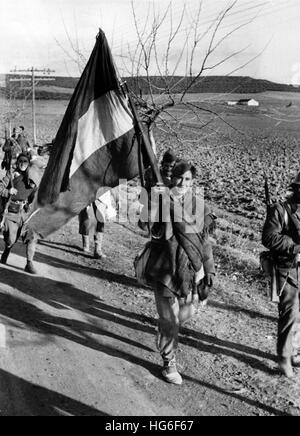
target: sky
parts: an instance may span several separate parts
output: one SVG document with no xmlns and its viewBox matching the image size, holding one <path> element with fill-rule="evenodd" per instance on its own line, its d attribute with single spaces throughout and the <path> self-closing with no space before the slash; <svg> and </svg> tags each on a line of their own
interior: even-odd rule
<svg viewBox="0 0 300 436">
<path fill-rule="evenodd" d="M 33 66 L 40 69 L 47 68 L 55 70 L 55 75 L 78 76 L 93 47 L 99 27 L 105 31 L 121 75 L 128 75 L 133 65 L 133 54 L 138 44 L 138 40 L 133 13 L 134 9 L 138 29 L 147 31 L 154 21 L 154 16 L 162 18 L 168 9 L 168 13 L 159 30 L 157 38 L 157 52 L 160 66 L 165 65 L 164 58 L 168 50 L 168 36 L 173 24 L 173 30 L 179 24 L 182 11 L 185 6 L 185 12 L 179 32 L 170 48 L 168 70 L 174 72 L 177 65 L 176 74 L 181 75 L 187 71 L 187 53 L 191 54 L 192 39 L 185 45 L 187 35 L 195 21 L 201 0 L 0 0 L 0 73 L 7 73 L 15 68 L 26 69 Z M 221 65 L 205 73 L 216 75 L 234 74 L 270 80 L 282 83 L 300 84 L 300 0 L 238 0 L 218 30 L 218 41 L 234 29 L 239 28 L 223 41 L 209 60 L 208 66 Z M 212 25 L 219 13 L 235 0 L 203 0 L 198 30 L 202 32 Z M 208 35 L 202 41 L 194 56 L 193 73 L 198 73 L 209 44 Z M 154 55 L 149 70 L 152 75 L 158 73 Z M 188 52 L 181 56 L 184 48 L 188 48 Z M 80 53 L 80 67 L 77 62 L 79 58 L 77 53 Z M 228 57 L 227 62 L 219 62 Z"/>
</svg>

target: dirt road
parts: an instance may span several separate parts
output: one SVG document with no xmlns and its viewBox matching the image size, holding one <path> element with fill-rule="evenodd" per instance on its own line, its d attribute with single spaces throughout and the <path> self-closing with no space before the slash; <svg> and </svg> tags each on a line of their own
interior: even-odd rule
<svg viewBox="0 0 300 436">
<path fill-rule="evenodd" d="M 106 261 L 97 261 L 80 251 L 76 219 L 50 239 L 40 243 L 36 257 L 39 276 L 31 276 L 23 272 L 25 264 L 25 249 L 21 244 L 16 247 L 7 265 L 0 268 L 0 415 L 129 415 L 171 415 L 175 416 L 234 415 L 267 415 L 298 414 L 299 386 L 297 382 L 283 382 L 276 372 L 274 351 L 276 330 L 276 315 L 263 296 L 254 294 L 255 285 L 248 283 L 248 289 L 241 292 L 239 281 L 232 288 L 232 278 L 223 274 L 208 307 L 199 311 L 196 318 L 183 329 L 178 357 L 185 384 L 181 387 L 168 385 L 160 377 L 160 359 L 155 349 L 156 315 L 152 291 L 138 287 L 133 277 L 132 260 L 146 239 L 117 224 L 110 224 L 107 230 Z"/>
</svg>

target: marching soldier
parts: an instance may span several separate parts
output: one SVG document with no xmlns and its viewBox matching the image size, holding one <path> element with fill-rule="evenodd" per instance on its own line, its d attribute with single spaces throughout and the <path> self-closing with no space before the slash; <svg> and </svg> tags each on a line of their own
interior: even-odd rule
<svg viewBox="0 0 300 436">
<path fill-rule="evenodd" d="M 145 180 L 145 189 L 141 195 L 139 200 L 142 206 L 140 217 L 138 224 L 141 230 L 145 231 L 148 227 L 148 223 L 150 222 L 150 198 L 151 190 L 156 184 L 156 180 L 152 169 L 151 167 L 146 170 L 144 178 Z M 161 165 L 160 171 L 164 185 L 168 187 L 171 185 L 172 171 L 177 161 L 177 157 L 173 151 L 170 149 L 164 153 Z"/>
<path fill-rule="evenodd" d="M 3 229 L 3 233 L 5 245 L 4 251 L 1 257 L 1 263 L 6 264 L 12 248 L 19 238 L 21 234 L 22 228 L 31 204 L 33 201 L 40 179 L 39 169 L 34 166 L 30 167 L 30 157 L 23 153 L 18 156 L 16 163 L 16 169 L 13 173 L 9 172 L 0 183 L 0 196 L 6 200 L 6 204 L 1 223 Z M 27 262 L 25 271 L 31 274 L 37 274 L 33 264 L 33 259 L 37 240 L 35 239 L 27 243 Z"/>
<path fill-rule="evenodd" d="M 212 286 L 215 273 L 214 262 L 211 245 L 208 238 L 208 230 L 211 220 L 203 198 L 199 198 L 193 191 L 193 187 L 196 171 L 192 165 L 185 161 L 178 161 L 173 169 L 169 207 L 169 217 L 162 226 L 166 231 L 159 234 L 152 231 L 149 259 L 146 266 L 145 278 L 155 291 L 156 304 L 159 317 L 157 346 L 163 360 L 163 368 L 162 375 L 167 382 L 178 385 L 182 385 L 182 378 L 177 369 L 176 362 L 176 353 L 180 326 L 194 315 L 194 304 L 207 299 L 208 291 Z"/>
<path fill-rule="evenodd" d="M 24 126 L 19 126 L 18 130 L 16 132 L 16 139 L 21 148 L 23 153 L 29 153 L 31 150 L 31 146 L 29 142 L 25 133 L 25 129 Z"/>
<path fill-rule="evenodd" d="M 116 210 L 113 204 L 113 198 L 110 190 L 100 189 L 99 192 L 99 197 L 92 204 L 92 205 L 82 210 L 79 215 L 79 232 L 82 236 L 83 251 L 86 253 L 90 253 L 90 231 L 92 230 L 94 234 L 94 259 L 104 260 L 107 256 L 103 253 L 103 246 L 105 223 L 108 220 L 115 218 L 116 214 Z"/>
<path fill-rule="evenodd" d="M 177 157 L 174 152 L 170 149 L 164 153 L 163 158 L 161 164 L 161 170 L 160 170 L 164 185 L 166 186 L 170 186 L 171 182 L 172 175 L 172 171 L 176 163 L 177 159 Z M 156 183 L 156 181 L 154 177 L 152 168 L 150 168 L 146 170 L 145 175 L 145 186 L 146 190 L 150 192 L 152 187 L 154 187 Z"/>
<path fill-rule="evenodd" d="M 86 254 L 90 252 L 90 231 L 92 226 L 89 213 L 91 206 L 94 213 L 94 216 L 96 220 L 96 227 L 94 233 L 94 241 L 95 245 L 94 250 L 94 259 L 104 260 L 107 256 L 103 253 L 103 244 L 105 224 L 105 220 L 104 213 L 105 215 L 105 210 L 101 213 L 98 208 L 96 202 L 93 202 L 92 205 L 82 210 L 79 215 L 79 233 L 82 237 L 83 250 Z"/>
<path fill-rule="evenodd" d="M 293 367 L 300 367 L 300 358 L 297 347 L 295 345 L 295 339 L 300 321 L 299 288 L 299 268 L 300 238 L 300 172 L 291 185 L 294 194 L 284 203 L 279 203 L 272 205 L 269 209 L 263 231 L 262 239 L 263 245 L 271 251 L 273 261 L 276 272 L 276 282 L 279 299 L 279 316 L 277 348 L 279 367 L 281 371 L 286 377 L 291 378 L 294 376 Z"/>
<path fill-rule="evenodd" d="M 17 140 L 17 133 L 16 129 L 13 130 L 13 134 L 11 137 L 7 137 L 3 146 L 4 157 L 3 161 L 1 165 L 2 169 L 9 170 L 11 166 L 14 166 L 18 157 L 22 152 L 22 149 L 20 145 Z"/>
</svg>

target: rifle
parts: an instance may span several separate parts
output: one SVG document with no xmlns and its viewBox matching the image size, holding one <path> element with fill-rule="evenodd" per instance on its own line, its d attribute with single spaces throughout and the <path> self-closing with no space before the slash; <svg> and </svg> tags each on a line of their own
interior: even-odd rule
<svg viewBox="0 0 300 436">
<path fill-rule="evenodd" d="M 275 303 L 279 303 L 280 299 L 279 298 L 278 290 L 277 271 L 273 259 L 272 260 L 270 256 L 266 260 L 268 259 L 270 272 L 271 281 L 270 286 L 270 293 L 271 301 Z M 265 182 L 264 186 L 265 190 L 265 201 L 267 209 L 267 213 L 268 212 L 272 204 L 269 187 L 268 178 L 266 173 L 264 173 L 264 178 Z"/>
<path fill-rule="evenodd" d="M 265 190 L 265 201 L 267 209 L 267 211 L 268 211 L 272 204 L 270 196 L 269 185 L 268 181 L 268 177 L 266 173 L 264 173 L 264 178 L 265 182 L 264 186 Z"/>
<path fill-rule="evenodd" d="M 3 213 L 0 225 L 0 230 L 4 229 L 5 219 L 8 213 L 8 210 L 12 200 L 12 195 L 9 195 L 8 199 L 6 203 L 4 212 Z M 11 185 L 12 189 L 14 187 L 13 185 L 12 168 L 12 155 L 10 158 L 9 165 L 9 169 L 8 173 L 10 174 L 11 181 Z"/>
</svg>

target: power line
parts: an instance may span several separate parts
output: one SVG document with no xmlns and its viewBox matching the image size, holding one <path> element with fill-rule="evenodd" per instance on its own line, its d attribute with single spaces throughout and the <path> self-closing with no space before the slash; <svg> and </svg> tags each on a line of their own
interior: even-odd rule
<svg viewBox="0 0 300 436">
<path fill-rule="evenodd" d="M 260 2 L 256 5 L 253 6 L 253 1 L 248 1 L 244 3 L 239 5 L 239 8 L 233 11 L 227 15 L 226 19 L 239 14 L 247 13 L 250 11 L 254 11 L 268 4 L 269 4 L 269 0 L 268 1 Z M 199 24 L 201 25 L 210 24 L 216 21 L 217 11 L 212 12 L 214 13 L 206 13 L 202 18 Z M 183 10 L 183 5 L 172 9 L 171 11 L 173 18 L 175 15 L 174 21 L 181 15 Z M 160 32 L 159 36 L 157 39 L 158 42 L 162 42 L 168 38 L 169 38 L 170 31 L 169 30 L 163 33 Z M 124 48 L 125 44 L 123 41 L 116 44 L 114 43 L 112 47 L 112 51 L 115 52 L 120 49 Z M 129 41 L 131 42 L 126 41 L 126 50 L 134 45 L 136 46 L 137 42 L 136 38 Z M 126 34 L 122 34 L 122 39 L 126 39 L 126 35 L 132 35 L 132 32 L 127 32 L 124 33 Z M 142 18 L 137 19 L 137 24 L 141 24 Z M 214 2 L 214 6 L 209 10 L 216 9 Z M 234 3 L 228 1 L 228 5 Z M 220 10 L 224 10 L 224 4 L 222 9 L 220 6 Z M 180 33 L 185 31 L 185 29 L 182 29 Z M 118 29 L 120 32 L 120 27 Z M 232 25 L 230 24 L 228 27 Z M 247 17 L 244 18 L 247 19 Z"/>
<path fill-rule="evenodd" d="M 56 79 L 51 77 L 47 77 L 37 78 L 36 73 L 50 74 L 55 72 L 54 70 L 46 69 L 39 69 L 32 67 L 31 68 L 22 70 L 22 69 L 15 69 L 10 72 L 13 73 L 31 73 L 31 78 L 28 76 L 24 78 L 24 77 L 17 78 L 17 77 L 9 79 L 10 82 L 16 82 L 20 81 L 22 82 L 27 81 L 31 81 L 32 103 L 32 119 L 33 135 L 33 140 L 35 145 L 37 143 L 36 126 L 36 112 L 35 93 L 35 89 L 38 82 L 45 81 L 55 81 Z"/>
<path fill-rule="evenodd" d="M 253 1 L 247 1 L 240 4 L 226 16 L 223 25 L 220 26 L 220 30 L 239 25 L 245 24 L 250 20 L 255 18 L 255 11 L 259 12 L 260 9 L 265 9 L 265 6 L 270 4 L 270 0 L 266 1 L 261 0 L 255 5 L 253 5 Z M 282 1 L 276 1 L 276 7 L 269 11 L 262 11 L 262 14 L 258 14 L 257 18 L 264 17 L 280 12 L 284 9 L 288 9 L 299 5 L 293 4 L 286 5 L 286 0 Z M 200 26 L 208 25 L 214 23 L 218 14 L 218 12 L 214 1 L 214 4 L 208 13 L 205 13 L 200 21 Z M 138 40 L 130 38 L 132 39 L 130 41 L 114 43 L 112 48 L 113 52 L 125 48 L 127 52 L 127 47 L 132 49 L 134 45 L 136 46 Z M 179 19 L 183 9 L 183 5 L 177 7 L 172 9 L 173 22 Z M 166 41 L 170 34 L 170 30 L 166 31 L 160 32 L 156 42 L 160 43 Z M 128 31 L 122 34 L 122 39 L 126 40 L 127 36 L 133 34 Z M 143 19 L 139 18 L 137 22 L 138 24 L 142 23 Z M 186 29 L 182 29 L 181 33 L 186 31 Z M 118 31 L 123 30 L 119 26 Z M 216 11 L 211 12 L 213 8 Z M 224 8 L 220 8 L 220 10 L 224 10 Z M 230 24 L 227 20 L 231 20 Z M 187 5 L 188 8 L 191 5 Z M 227 23 L 224 23 L 226 19 Z M 219 5 L 221 6 L 221 1 Z M 150 19 L 149 22 L 151 24 Z"/>
<path fill-rule="evenodd" d="M 286 6 L 283 5 L 278 8 L 274 9 L 271 11 L 267 12 L 263 12 L 257 16 L 257 20 L 261 19 L 261 18 L 269 16 L 274 15 L 287 9 Z M 300 3 L 298 4 L 296 4 L 290 5 L 290 8 L 300 7 Z M 234 22 L 233 25 L 237 25 L 241 23 Z M 226 28 L 230 26 L 229 25 L 227 25 L 222 28 Z M 283 4 L 285 1 L 286 0 L 283 0 Z"/>
<path fill-rule="evenodd" d="M 252 5 L 244 9 L 240 9 L 231 13 L 227 15 L 224 21 L 223 25 L 220 26 L 220 29 L 225 29 L 230 27 L 242 25 L 244 22 L 245 24 L 252 19 L 264 17 L 277 13 L 287 9 L 286 4 L 286 0 L 282 0 L 281 3 L 277 2 L 277 6 L 280 6 L 275 9 L 273 8 L 271 11 L 262 13 L 255 17 L 255 14 L 249 14 L 249 10 L 255 12 L 256 9 L 262 8 L 268 4 L 269 4 L 269 1 L 257 4 L 254 7 L 252 2 L 246 3 Z M 205 19 L 205 21 L 201 20 L 198 26 L 213 24 L 216 20 L 216 12 L 213 19 Z M 159 37 L 157 38 L 157 42 L 161 42 L 165 39 L 169 37 L 169 32 L 165 32 L 164 34 L 160 33 Z M 231 23 L 224 24 L 226 20 L 227 22 L 229 18 L 237 15 L 242 13 L 242 17 L 238 17 L 238 21 L 231 21 Z M 120 48 L 123 48 L 123 44 L 118 44 L 120 45 L 113 47 L 114 51 Z M 292 8 L 299 6 L 299 4 L 290 4 L 289 7 Z M 128 45 L 136 44 L 136 40 L 133 40 L 129 43 L 127 42 Z M 183 29 L 178 33 L 182 33 L 187 30 Z"/>
<path fill-rule="evenodd" d="M 253 7 L 253 2 L 247 2 L 246 5 L 251 5 L 246 8 L 242 9 L 235 10 L 235 11 L 230 13 L 226 16 L 226 20 L 227 20 L 232 16 L 252 10 L 254 10 L 268 4 L 268 1 L 264 1 L 263 4 L 261 1 L 258 5 L 254 6 Z M 217 20 L 216 19 L 220 12 L 216 11 L 214 12 L 209 14 L 205 14 L 201 19 L 198 26 L 202 26 L 208 24 L 208 25 L 213 23 Z M 160 34 L 159 38 L 160 40 L 165 37 L 166 38 L 170 37 L 169 36 L 169 30 L 165 32 Z M 123 44 L 119 44 L 119 45 L 114 47 L 114 50 L 121 48 L 122 48 Z M 136 44 L 136 39 L 132 40 L 132 44 Z M 186 29 L 182 29 L 180 33 L 182 33 L 186 31 Z M 181 7 L 180 14 L 183 10 L 183 7 Z M 243 7 L 245 6 L 244 4 Z"/>
<path fill-rule="evenodd" d="M 269 3 L 269 0 L 263 2 L 262 4 L 261 2 L 257 5 L 253 7 L 253 1 L 247 1 L 244 5 L 240 5 L 244 7 L 250 4 L 249 8 L 243 9 L 239 9 L 235 11 L 231 14 L 228 14 L 228 17 L 242 12 L 248 9 L 252 9 L 260 7 L 261 5 L 265 5 Z M 204 20 L 202 24 L 200 21 L 200 25 L 214 22 L 216 17 L 217 12 L 215 11 L 211 13 L 207 13 L 203 16 L 202 20 Z M 176 8 L 172 8 L 172 15 L 177 15 L 178 16 L 174 18 L 174 21 L 180 16 L 183 10 L 184 6 L 185 5 L 182 5 Z M 123 43 L 124 42 L 121 43 L 121 42 L 116 45 L 114 44 L 113 48 L 114 50 L 122 47 Z M 125 39 L 128 35 L 132 35 L 132 32 L 128 32 L 122 33 L 122 38 L 124 38 Z M 126 29 L 128 29 L 128 25 L 124 26 L 118 27 L 119 34 L 123 30 L 121 29 L 126 27 Z M 137 21 L 140 25 L 143 19 L 141 18 L 140 17 Z M 136 39 L 130 41 L 134 44 L 135 42 L 136 44 Z M 220 8 L 220 11 L 224 9 Z M 214 9 L 216 9 L 215 6 Z M 133 31 L 135 31 L 134 28 Z M 211 10 L 213 9 L 212 7 Z M 175 14 L 174 13 L 175 10 Z"/>
<path fill-rule="evenodd" d="M 241 26 L 245 24 L 246 26 L 247 22 L 247 19 L 250 20 L 250 16 L 248 13 L 246 17 L 244 15 L 242 18 L 240 17 L 239 21 L 235 21 L 235 22 L 230 24 L 230 27 L 237 27 Z M 286 9 L 286 7 L 282 7 L 282 4 L 286 2 L 284 1 L 283 0 L 280 7 L 272 10 L 263 14 L 264 17 L 280 12 L 284 9 Z M 161 42 L 163 37 L 161 35 L 158 39 L 157 37 L 157 43 Z M 222 26 L 224 27 L 220 26 L 220 29 L 224 28 L 229 27 L 229 25 L 225 26 L 226 25 Z M 290 7 L 294 7 L 298 5 L 293 4 L 295 5 L 290 5 Z M 259 18 L 263 15 L 258 15 L 257 19 L 258 18 Z M 250 10 L 251 9 L 252 11 L 252 6 L 251 8 L 246 8 Z M 244 14 L 246 10 L 244 8 Z M 252 16 L 252 18 L 256 18 L 254 17 Z"/>
</svg>

